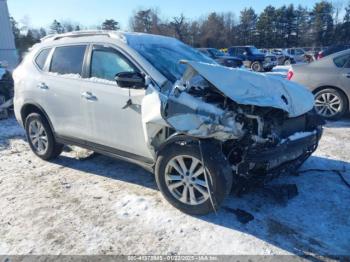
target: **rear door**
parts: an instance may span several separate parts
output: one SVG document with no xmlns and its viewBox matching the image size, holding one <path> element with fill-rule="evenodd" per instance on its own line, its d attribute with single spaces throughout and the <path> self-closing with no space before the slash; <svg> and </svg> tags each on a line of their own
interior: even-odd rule
<svg viewBox="0 0 350 262">
<path fill-rule="evenodd" d="M 58 46 L 53 49 L 51 55 L 51 60 L 48 66 L 48 71 L 42 81 L 38 84 L 45 96 L 43 103 L 45 104 L 45 109 L 51 120 L 57 134 L 64 137 L 86 139 L 88 131 L 87 119 L 85 119 L 82 113 L 81 106 L 82 101 L 81 94 L 83 90 L 82 73 L 85 55 L 88 46 L 84 44 L 75 44 L 77 45 Z"/>
<path fill-rule="evenodd" d="M 119 50 L 114 47 L 106 45 L 93 45 L 89 56 L 90 66 L 90 78 L 85 81 L 84 88 L 84 92 L 91 95 L 94 99 L 90 100 L 86 99 L 84 103 L 84 111 L 89 120 L 90 135 L 88 140 L 98 146 L 103 146 L 107 150 L 114 151 L 118 154 L 125 155 L 131 157 L 137 158 L 140 156 L 147 158 L 152 158 L 146 143 L 143 130 L 141 114 L 141 103 L 145 93 L 145 89 L 129 89 L 118 86 L 115 80 L 116 73 L 125 72 L 134 72 L 139 70 L 129 58 Z M 129 99 L 133 102 L 130 106 L 126 106 Z"/>
<path fill-rule="evenodd" d="M 340 87 L 349 94 L 350 92 L 350 55 L 346 55 L 346 56 L 338 58 L 338 60 L 342 59 L 347 61 L 344 63 L 344 65 L 341 70 L 341 75 L 339 79 L 340 83 Z M 337 59 L 337 57 L 335 60 L 336 63 Z M 341 60 L 340 62 L 342 63 Z"/>
</svg>

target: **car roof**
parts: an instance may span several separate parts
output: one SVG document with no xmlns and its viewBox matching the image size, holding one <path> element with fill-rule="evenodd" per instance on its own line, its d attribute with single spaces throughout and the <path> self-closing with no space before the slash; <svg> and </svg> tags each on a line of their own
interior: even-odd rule
<svg viewBox="0 0 350 262">
<path fill-rule="evenodd" d="M 325 58 L 329 57 L 329 59 L 331 59 L 339 56 L 346 55 L 350 54 L 350 48 L 348 49 L 337 52 L 325 57 Z"/>
<path fill-rule="evenodd" d="M 67 44 L 71 43 L 82 42 L 94 42 L 98 41 L 115 43 L 117 42 L 122 43 L 128 45 L 129 42 L 134 42 L 138 41 L 140 42 L 151 41 L 156 42 L 157 40 L 166 39 L 174 41 L 174 38 L 160 35 L 156 35 L 144 33 L 132 32 L 117 31 L 109 30 L 85 30 L 83 31 L 76 31 L 67 33 L 59 34 L 49 35 L 41 39 L 40 44 L 45 45 Z"/>
<path fill-rule="evenodd" d="M 344 55 L 350 55 L 350 49 L 348 49 L 330 55 L 323 58 L 315 61 L 309 64 L 308 65 L 308 66 L 313 67 L 322 67 L 330 65 L 334 65 L 335 67 L 333 60 L 335 58 Z"/>
<path fill-rule="evenodd" d="M 232 46 L 229 48 L 246 48 L 253 47 L 255 46 L 249 45 L 245 46 Z"/>
</svg>

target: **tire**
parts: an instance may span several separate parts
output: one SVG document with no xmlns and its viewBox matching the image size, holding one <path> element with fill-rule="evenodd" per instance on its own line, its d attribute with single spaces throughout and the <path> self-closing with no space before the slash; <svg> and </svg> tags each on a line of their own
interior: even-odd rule
<svg viewBox="0 0 350 262">
<path fill-rule="evenodd" d="M 63 145 L 56 143 L 54 138 L 53 133 L 47 120 L 41 115 L 37 113 L 32 113 L 27 116 L 25 123 L 25 127 L 27 139 L 29 143 L 31 150 L 39 157 L 44 160 L 49 160 L 53 159 L 57 157 L 61 154 L 63 149 Z M 36 130 L 40 130 L 37 133 Z"/>
<path fill-rule="evenodd" d="M 345 96 L 342 92 L 337 90 L 333 88 L 326 88 L 316 92 L 315 97 L 315 109 L 317 113 L 318 114 L 324 118 L 328 120 L 336 120 L 340 118 L 347 112 L 348 106 L 348 102 Z"/>
<path fill-rule="evenodd" d="M 263 70 L 263 66 L 261 62 L 257 61 L 253 62 L 251 65 L 251 69 L 256 72 L 262 72 Z"/>
<path fill-rule="evenodd" d="M 226 161 L 222 154 L 216 152 L 214 156 L 204 157 L 205 160 L 206 174 L 211 183 L 205 183 L 205 175 L 203 171 L 202 160 L 198 142 L 182 145 L 175 143 L 166 146 L 158 155 L 155 172 L 156 180 L 158 187 L 163 195 L 171 205 L 185 213 L 192 215 L 204 215 L 214 211 L 212 201 L 216 209 L 218 209 L 223 200 L 231 191 L 233 177 L 231 168 L 228 169 L 225 165 Z M 181 158 L 189 172 L 186 175 L 181 167 Z M 191 163 L 195 164 L 194 160 L 199 164 L 191 171 Z M 201 172 L 196 178 L 196 183 L 190 178 Z M 172 189 L 169 187 L 181 183 L 183 184 Z M 198 189 L 198 188 L 207 193 L 206 197 Z M 211 199 L 209 193 L 208 188 L 212 190 Z M 208 185 L 206 187 L 200 185 Z M 170 180 L 170 173 L 172 178 Z M 206 150 L 202 152 L 208 152 Z M 184 193 L 185 189 L 187 193 Z M 181 178 L 180 171 L 182 175 Z"/>
<path fill-rule="evenodd" d="M 288 66 L 286 65 L 291 65 L 291 60 L 290 59 L 286 59 L 284 62 L 284 65 Z"/>
</svg>

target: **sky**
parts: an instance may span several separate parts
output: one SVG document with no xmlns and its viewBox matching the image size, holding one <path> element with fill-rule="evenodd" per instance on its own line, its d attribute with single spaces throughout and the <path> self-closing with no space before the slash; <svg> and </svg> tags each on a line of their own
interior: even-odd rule
<svg viewBox="0 0 350 262">
<path fill-rule="evenodd" d="M 269 4 L 277 7 L 293 3 L 296 6 L 300 4 L 303 6 L 312 7 L 318 0 L 254 0 L 189 0 L 149 0 L 145 1 L 137 0 L 7 0 L 10 14 L 16 21 L 29 23 L 30 27 L 41 27 L 48 28 L 54 19 L 61 21 L 68 21 L 81 24 L 88 27 L 92 26 L 99 25 L 106 19 L 113 19 L 119 22 L 123 30 L 127 30 L 129 26 L 129 19 L 135 10 L 142 8 L 157 8 L 160 13 L 160 18 L 169 18 L 180 15 L 182 13 L 187 17 L 194 19 L 205 15 L 211 12 L 222 12 L 231 11 L 239 18 L 239 12 L 246 7 L 253 7 L 258 14 Z M 332 2 L 342 2 L 342 0 L 335 0 Z"/>
</svg>

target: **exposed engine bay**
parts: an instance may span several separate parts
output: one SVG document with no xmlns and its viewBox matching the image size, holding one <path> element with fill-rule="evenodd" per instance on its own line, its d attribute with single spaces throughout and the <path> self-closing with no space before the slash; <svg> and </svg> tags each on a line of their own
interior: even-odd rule
<svg viewBox="0 0 350 262">
<path fill-rule="evenodd" d="M 294 170 L 302 164 L 315 150 L 321 135 L 323 120 L 315 114 L 311 109 L 299 115 L 293 114 L 297 110 L 287 110 L 276 104 L 259 106 L 259 100 L 254 104 L 240 104 L 234 98 L 227 96 L 227 92 L 221 90 L 194 68 L 190 66 L 182 79 L 175 84 L 162 108 L 162 116 L 171 127 L 178 133 L 188 136 L 203 139 L 213 139 L 219 143 L 233 170 L 238 176 L 245 180 L 257 176 L 264 177 Z M 282 94 L 278 102 L 290 107 L 293 97 L 289 94 Z M 306 104 L 311 102 L 303 100 Z"/>
</svg>

